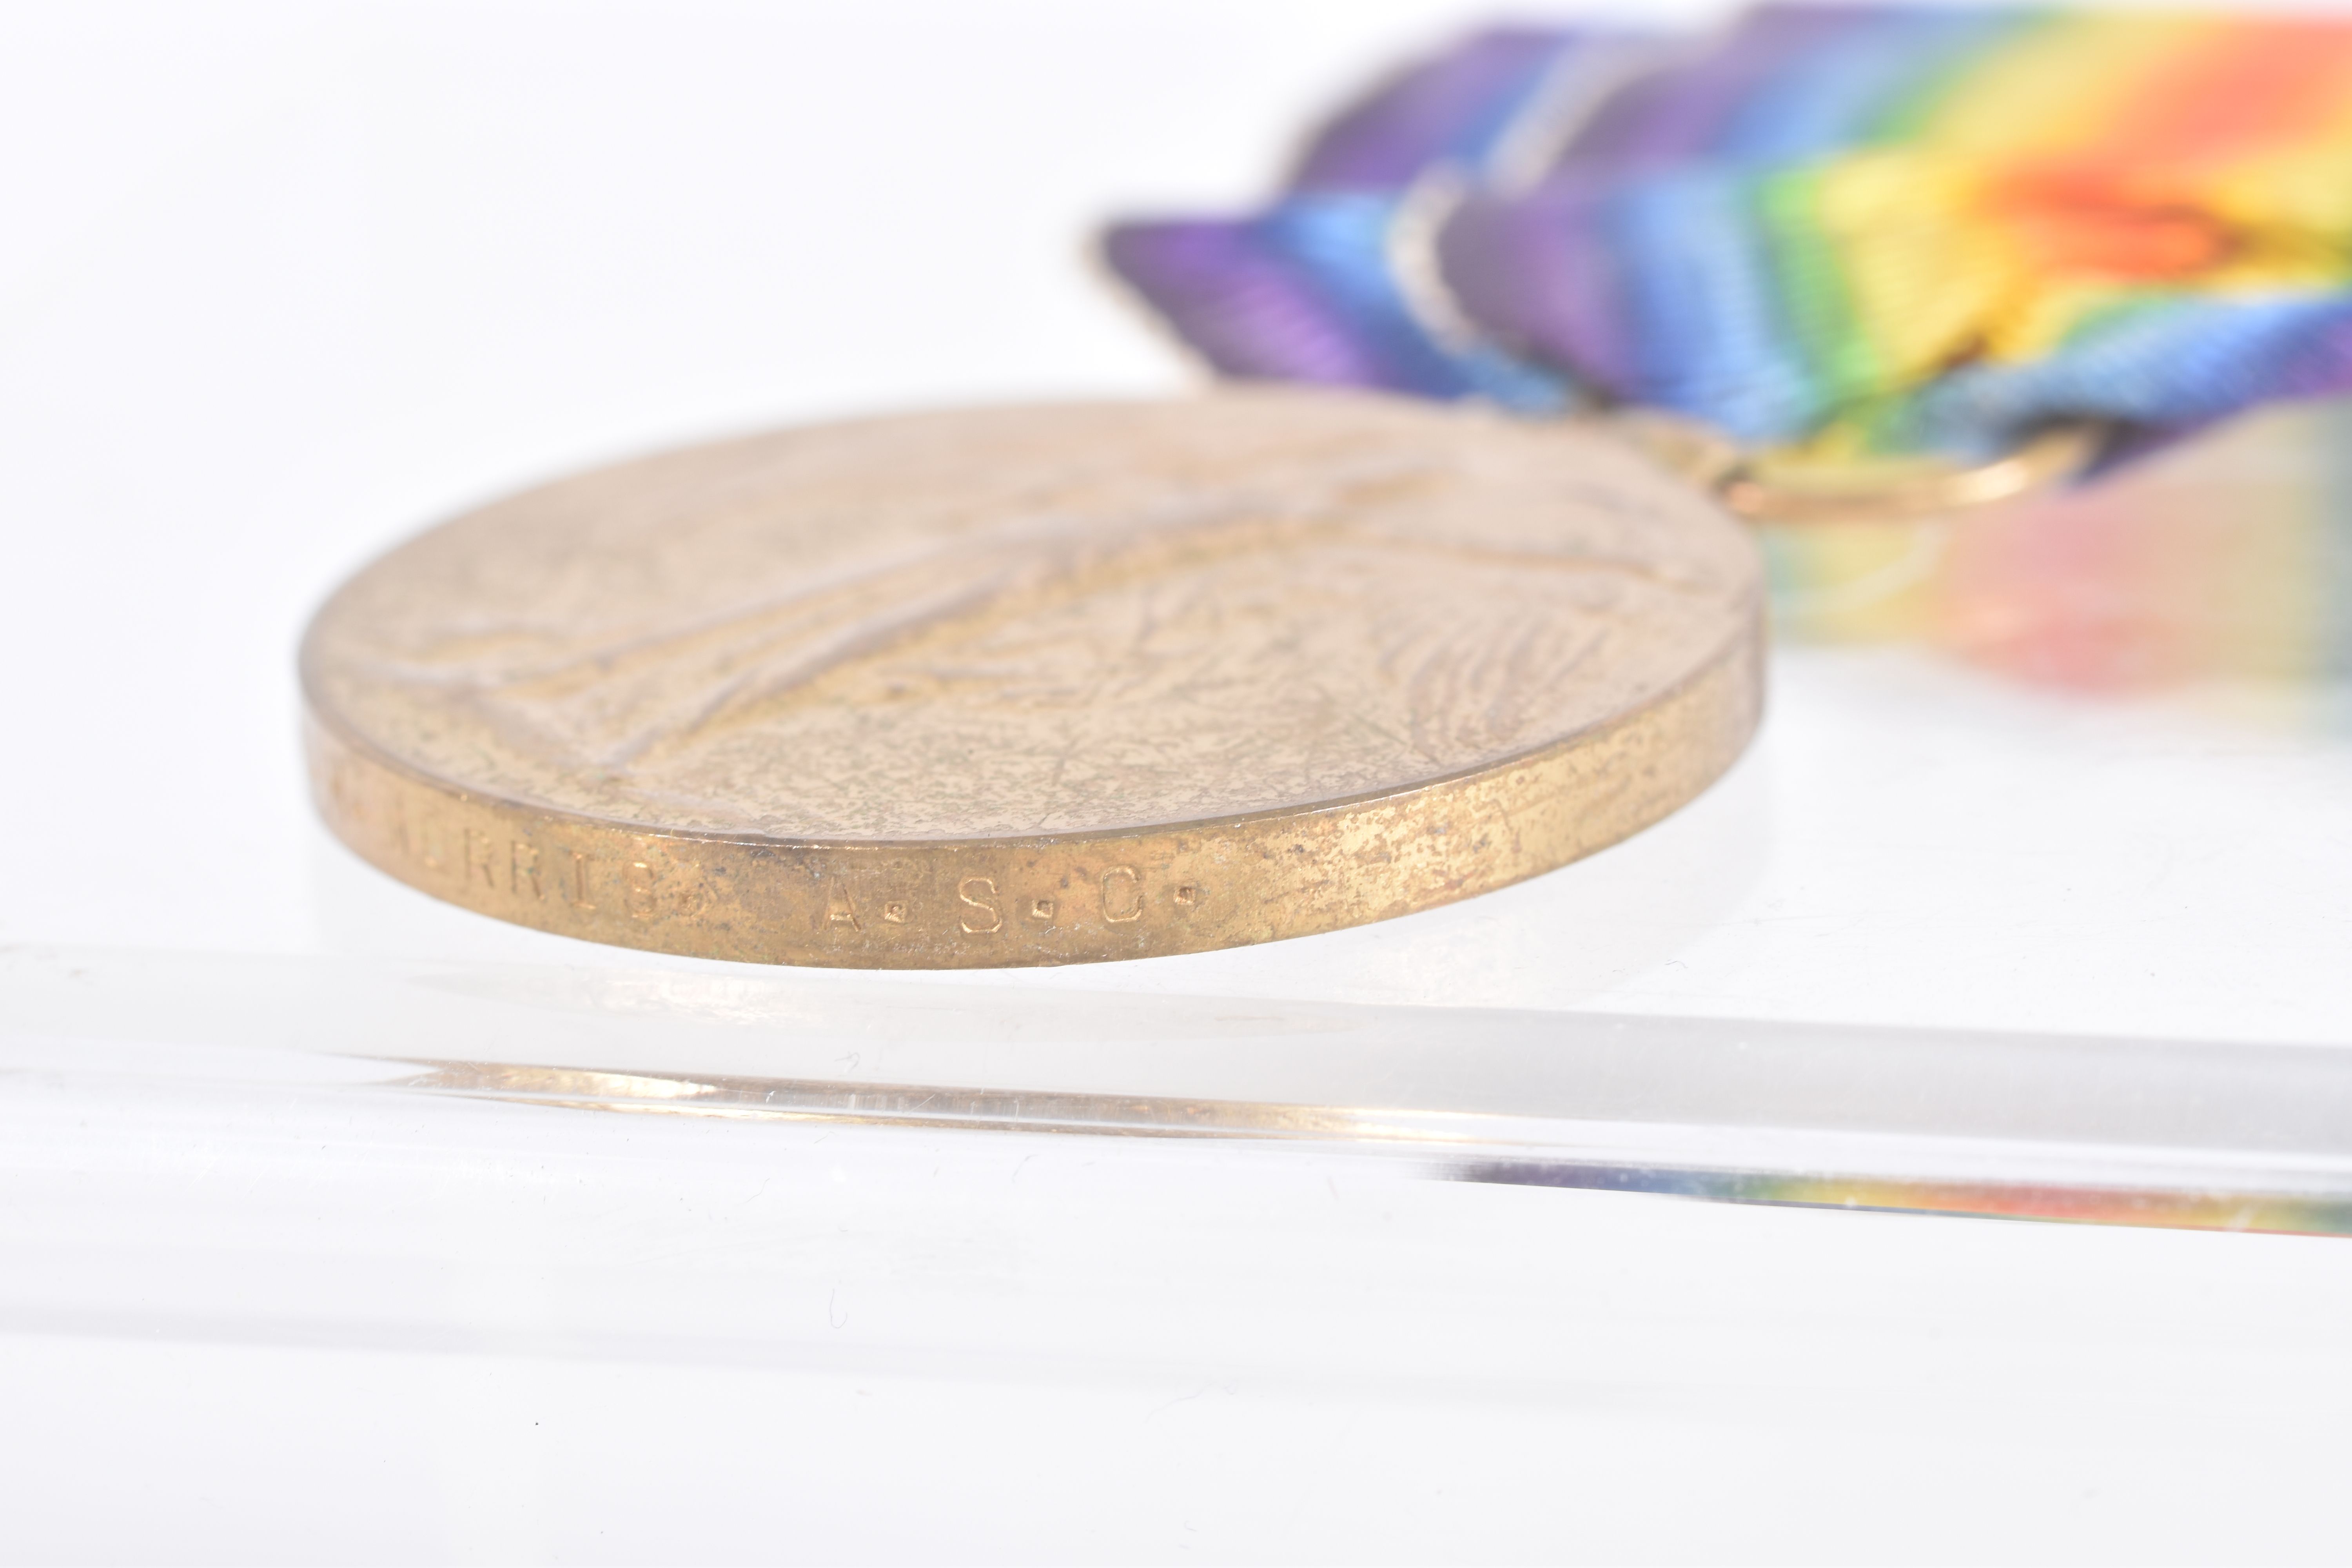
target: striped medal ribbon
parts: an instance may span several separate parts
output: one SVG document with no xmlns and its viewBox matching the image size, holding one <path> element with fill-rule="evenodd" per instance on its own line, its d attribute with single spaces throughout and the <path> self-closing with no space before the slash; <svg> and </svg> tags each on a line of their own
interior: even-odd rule
<svg viewBox="0 0 2352 1568">
<path fill-rule="evenodd" d="M 2084 688 L 2143 688 L 2216 676 L 2331 678 L 2352 671 L 2351 405 L 2352 297 L 2352 25 L 2327 20 L 2098 11 L 1769 5 L 1699 38 L 1594 26 L 1490 30 L 1403 68 L 1318 128 L 1272 204 L 1246 216 L 1129 221 L 1105 236 L 1110 266 L 1221 374 L 1481 399 L 1534 416 L 1602 413 L 1707 483 L 1760 527 L 1782 630 L 1807 637 L 1924 639 L 2027 678 Z"/>
</svg>

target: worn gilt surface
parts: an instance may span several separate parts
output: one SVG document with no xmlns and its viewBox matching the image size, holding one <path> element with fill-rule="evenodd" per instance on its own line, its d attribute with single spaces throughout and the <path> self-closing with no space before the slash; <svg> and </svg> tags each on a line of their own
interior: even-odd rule
<svg viewBox="0 0 2352 1568">
<path fill-rule="evenodd" d="M 648 458 L 530 491 L 427 532 L 364 570 L 320 612 L 302 655 L 321 806 L 346 840 L 394 875 L 490 914 L 599 939 L 742 959 L 891 965 L 1045 963 L 1195 949 L 1354 924 L 1498 885 L 1586 853 L 1670 811 L 1727 765 L 1755 721 L 1760 580 L 1749 542 L 1704 500 L 1597 434 L 1370 398 L 1265 390 L 1174 402 L 961 411 L 789 431 Z"/>
</svg>

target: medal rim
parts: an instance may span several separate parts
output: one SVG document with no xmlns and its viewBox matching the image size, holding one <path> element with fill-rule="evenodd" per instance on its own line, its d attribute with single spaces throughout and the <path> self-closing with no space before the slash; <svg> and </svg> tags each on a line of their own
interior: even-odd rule
<svg viewBox="0 0 2352 1568">
<path fill-rule="evenodd" d="M 1684 679 L 1639 706 L 1510 759 L 1404 787 L 1212 819 L 1065 834 L 961 839 L 804 840 L 689 829 L 661 830 L 523 803 L 443 780 L 391 756 L 306 701 L 305 744 L 315 805 L 328 829 L 363 860 L 418 891 L 493 919 L 606 944 L 730 961 L 839 968 L 922 969 L 1034 967 L 1207 951 L 1340 930 L 1433 908 L 1540 875 L 1626 839 L 1696 798 L 1742 755 L 1762 716 L 1765 637 L 1760 596 L 1747 635 L 1726 639 Z M 1113 911 L 1108 879 L 1124 875 L 1135 902 Z M 1042 927 L 1019 904 L 1050 908 Z M 904 913 L 919 897 L 926 906 L 920 921 Z"/>
</svg>

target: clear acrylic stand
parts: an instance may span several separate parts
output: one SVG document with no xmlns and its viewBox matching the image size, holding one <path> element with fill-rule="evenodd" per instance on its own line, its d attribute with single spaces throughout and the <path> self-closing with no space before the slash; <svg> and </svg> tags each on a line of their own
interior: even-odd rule
<svg viewBox="0 0 2352 1568">
<path fill-rule="evenodd" d="M 15 1070 L 327 1084 L 366 1095 L 468 1096 L 565 1110 L 1258 1141 L 1408 1160 L 1441 1179 L 1667 1193 L 1726 1200 L 2208 1228 L 2352 1234 L 2352 1052 L 2330 1048 L 1508 1010 L 1280 1002 L 994 988 L 807 972 L 268 957 L 26 948 L 0 954 L 0 1064 Z"/>
</svg>

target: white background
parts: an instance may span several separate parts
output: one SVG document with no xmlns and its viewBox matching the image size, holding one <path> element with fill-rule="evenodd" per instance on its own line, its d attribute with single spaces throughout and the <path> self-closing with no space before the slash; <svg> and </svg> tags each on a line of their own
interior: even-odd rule
<svg viewBox="0 0 2352 1568">
<path fill-rule="evenodd" d="M 2341 1559 L 2352 1243 L 2078 1229 L 1423 1184 L 1381 1167 L 1059 1140 L 723 1126 L 20 1071 L 0 1079 L 0 1555 L 16 1559 L 1511 1558 Z M 47 6 L 0 12 L 0 942 L 55 948 L 719 970 L 541 938 L 435 904 L 361 868 L 317 829 L 300 793 L 290 652 L 308 611 L 344 573 L 425 521 L 571 466 L 765 423 L 963 399 L 1177 390 L 1190 374 L 1085 263 L 1088 228 L 1112 212 L 1237 205 L 1263 189 L 1302 117 L 1383 60 L 1479 14 L 1439 4 Z M 2352 751 L 2310 730 L 2022 690 L 1908 653 L 1783 655 L 1765 735 L 1732 775 L 1686 813 L 1592 861 L 1454 910 L 1265 949 L 996 979 L 1092 991 L 1564 1008 L 2335 1043 L 2352 1037 Z"/>
</svg>

